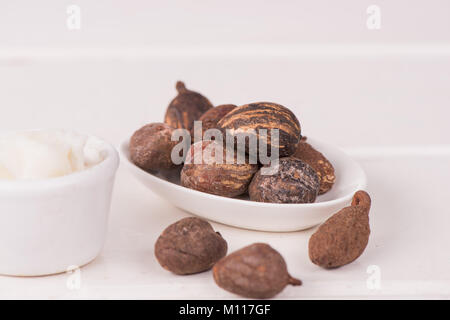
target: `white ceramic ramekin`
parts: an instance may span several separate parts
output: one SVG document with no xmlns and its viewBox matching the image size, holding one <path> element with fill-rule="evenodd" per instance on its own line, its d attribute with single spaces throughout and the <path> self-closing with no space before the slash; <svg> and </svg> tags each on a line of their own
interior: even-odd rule
<svg viewBox="0 0 450 320">
<path fill-rule="evenodd" d="M 93 260 L 100 252 L 103 246 L 107 229 L 107 224 L 115 175 L 119 164 L 118 154 L 114 147 L 103 141 L 101 148 L 105 157 L 103 161 L 85 170 L 60 177 L 34 181 L 0 181 L 0 275 L 33 276 L 53 274 L 67 271 L 70 268 L 83 266 Z"/>
</svg>

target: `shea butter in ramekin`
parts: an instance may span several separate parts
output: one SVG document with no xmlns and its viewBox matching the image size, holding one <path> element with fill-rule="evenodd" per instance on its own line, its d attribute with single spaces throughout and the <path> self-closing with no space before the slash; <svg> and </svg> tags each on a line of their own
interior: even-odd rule
<svg viewBox="0 0 450 320">
<path fill-rule="evenodd" d="M 0 136 L 0 179 L 17 180 L 32 180 L 49 178 L 63 176 L 89 168 L 101 162 L 104 158 L 101 148 L 101 142 L 96 138 L 60 130 L 43 130 L 39 131 L 33 131 L 13 133 Z"/>
<path fill-rule="evenodd" d="M 63 272 L 86 264 L 95 258 L 100 252 L 106 236 L 107 224 L 115 175 L 119 162 L 117 151 L 109 144 L 97 138 L 63 130 L 38 130 L 0 135 L 0 274 L 23 276 L 45 275 Z"/>
</svg>

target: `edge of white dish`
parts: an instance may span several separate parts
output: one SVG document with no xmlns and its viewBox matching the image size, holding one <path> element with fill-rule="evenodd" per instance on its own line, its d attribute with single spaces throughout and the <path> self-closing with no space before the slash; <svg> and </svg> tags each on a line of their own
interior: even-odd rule
<svg viewBox="0 0 450 320">
<path fill-rule="evenodd" d="M 151 190 L 177 207 L 192 214 L 217 222 L 241 228 L 261 231 L 282 232 L 302 230 L 309 228 L 322 222 L 331 215 L 349 204 L 355 192 L 366 188 L 366 176 L 359 164 L 339 149 L 328 145 L 348 161 L 359 171 L 360 181 L 352 192 L 335 199 L 312 203 L 296 204 L 284 204 L 257 202 L 241 199 L 223 197 L 187 188 L 154 175 L 136 166 L 129 158 L 128 139 L 121 144 L 119 151 L 126 165 L 133 175 Z M 219 214 L 212 211 L 229 209 L 232 214 Z M 178 193 L 169 197 L 163 193 L 168 189 Z M 313 145 L 317 143 L 327 145 L 309 137 L 308 141 Z M 245 212 L 239 208 L 245 208 L 260 212 Z M 189 203 L 198 201 L 203 203 L 198 205 Z M 210 206 L 211 210 L 206 212 L 205 205 Z M 254 220 L 245 218 L 252 215 Z M 185 201 L 179 200 L 180 195 Z M 314 212 L 318 213 L 316 218 Z M 215 207 L 212 202 L 216 203 Z"/>
</svg>

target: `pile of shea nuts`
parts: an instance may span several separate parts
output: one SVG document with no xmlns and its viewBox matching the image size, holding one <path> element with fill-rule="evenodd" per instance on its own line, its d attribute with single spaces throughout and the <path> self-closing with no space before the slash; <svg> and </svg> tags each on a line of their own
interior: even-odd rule
<svg viewBox="0 0 450 320">
<path fill-rule="evenodd" d="M 238 106 L 227 104 L 214 107 L 208 99 L 199 93 L 187 89 L 183 82 L 177 82 L 176 87 L 178 94 L 170 103 L 165 114 L 164 123 L 150 123 L 136 131 L 131 138 L 129 146 L 131 160 L 139 167 L 150 172 L 180 171 L 181 184 L 185 187 L 225 197 L 236 197 L 247 193 L 251 201 L 279 203 L 310 203 L 315 201 L 317 196 L 331 190 L 335 180 L 334 168 L 324 155 L 312 147 L 301 134 L 300 124 L 296 116 L 287 108 L 279 104 L 268 102 L 259 102 Z M 189 148 L 182 155 L 182 164 L 173 160 L 173 152 L 180 141 L 173 141 L 174 131 L 182 129 L 189 135 L 187 139 Z M 276 163 L 276 170 L 271 174 L 264 174 L 264 170 Z M 194 120 L 201 122 L 201 132 L 195 132 Z M 199 152 L 202 156 L 199 161 L 194 161 Z M 195 141 L 196 134 L 201 138 Z"/>
<path fill-rule="evenodd" d="M 262 102 L 246 104 L 239 107 L 229 104 L 213 107 L 209 100 L 199 93 L 188 90 L 182 82 L 177 82 L 176 87 L 178 94 L 169 104 L 163 123 L 150 123 L 136 131 L 130 139 L 130 158 L 137 166 L 151 173 L 179 170 L 181 183 L 185 187 L 226 197 L 234 197 L 248 193 L 250 200 L 254 201 L 280 203 L 310 203 L 315 201 L 317 196 L 331 190 L 335 180 L 334 168 L 324 155 L 312 147 L 301 134 L 299 121 L 289 109 L 276 103 Z M 181 220 L 167 227 L 159 237 L 155 245 L 155 256 L 162 267 L 178 275 L 187 275 L 212 270 L 213 277 L 218 286 L 233 293 L 250 298 L 271 298 L 280 292 L 288 285 L 302 285 L 301 281 L 289 275 L 285 260 L 274 248 L 264 243 L 255 243 L 227 255 L 227 242 L 208 222 L 200 218 L 190 217 Z M 339 267 L 350 263 L 359 257 L 367 247 L 370 231 L 369 223 L 370 197 L 365 191 L 358 191 L 354 194 L 351 206 L 342 209 L 320 225 L 309 241 L 309 258 L 314 264 L 327 269 Z M 236 142 L 242 132 L 255 134 L 258 142 L 255 153 L 250 153 L 250 143 L 240 150 L 245 161 L 238 163 L 239 150 L 234 149 L 232 162 L 218 162 L 227 157 L 228 147 L 212 133 L 231 134 L 232 141 Z M 181 155 L 183 163 L 174 163 L 172 151 L 179 142 L 172 139 L 176 129 L 184 129 L 190 134 L 188 151 Z M 272 174 L 263 174 L 262 169 L 268 167 L 273 163 L 262 163 L 262 153 L 270 154 L 270 150 L 277 153 L 277 170 Z M 197 153 L 209 148 L 214 151 L 204 156 L 199 164 L 193 160 Z M 202 121 L 201 132 L 195 132 L 194 121 Z M 278 129 L 278 137 L 273 136 L 271 129 Z M 198 141 L 194 139 L 197 133 L 203 138 Z M 260 129 L 267 129 L 263 138 Z"/>
</svg>

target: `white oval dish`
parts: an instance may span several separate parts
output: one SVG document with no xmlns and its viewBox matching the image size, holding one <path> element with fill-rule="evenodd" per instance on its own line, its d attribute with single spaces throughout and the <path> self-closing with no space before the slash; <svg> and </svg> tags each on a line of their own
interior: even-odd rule
<svg viewBox="0 0 450 320">
<path fill-rule="evenodd" d="M 38 276 L 64 272 L 72 268 L 83 266 L 95 258 L 100 252 L 104 244 L 115 174 L 119 164 L 119 157 L 116 149 L 104 141 L 99 141 L 104 159 L 99 163 L 87 169 L 64 176 L 38 180 L 0 180 L 0 274 L 19 276 Z"/>
<path fill-rule="evenodd" d="M 167 178 L 154 175 L 141 169 L 131 162 L 129 155 L 129 145 L 128 140 L 122 143 L 120 150 L 121 155 L 127 167 L 138 180 L 154 192 L 177 207 L 195 215 L 217 222 L 241 228 L 264 231 L 281 232 L 301 230 L 317 225 L 342 208 L 349 205 L 355 191 L 366 188 L 366 176 L 359 164 L 350 158 L 343 152 L 337 148 L 308 137 L 308 142 L 327 157 L 334 166 L 336 174 L 336 182 L 331 190 L 325 194 L 318 197 L 315 203 L 303 204 L 280 204 L 256 202 L 247 200 L 223 197 L 197 191 L 181 186 L 178 181 L 170 182 Z"/>
</svg>

